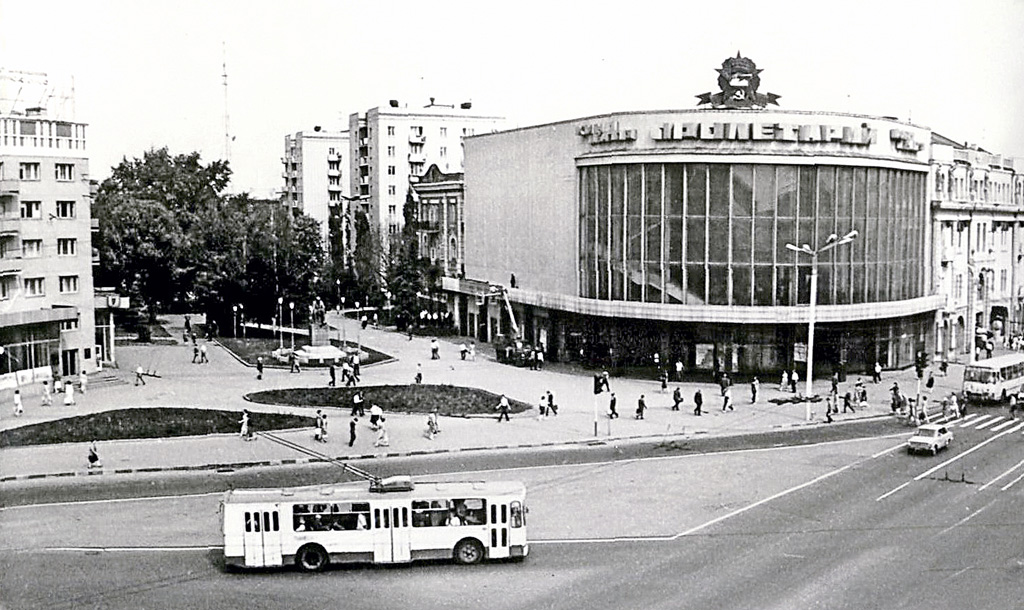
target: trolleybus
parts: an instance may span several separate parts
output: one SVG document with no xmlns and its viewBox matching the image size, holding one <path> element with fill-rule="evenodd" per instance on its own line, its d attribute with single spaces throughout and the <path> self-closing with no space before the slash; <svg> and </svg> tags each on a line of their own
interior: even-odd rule
<svg viewBox="0 0 1024 610">
<path fill-rule="evenodd" d="M 222 501 L 225 564 L 230 567 L 271 567 L 295 564 L 304 571 L 318 571 L 333 563 L 403 563 L 417 560 L 450 558 L 460 564 L 473 564 L 486 559 L 525 558 L 529 550 L 526 532 L 525 486 L 518 482 L 414 482 L 408 477 L 395 477 L 363 483 L 280 489 L 230 490 Z"/>
</svg>

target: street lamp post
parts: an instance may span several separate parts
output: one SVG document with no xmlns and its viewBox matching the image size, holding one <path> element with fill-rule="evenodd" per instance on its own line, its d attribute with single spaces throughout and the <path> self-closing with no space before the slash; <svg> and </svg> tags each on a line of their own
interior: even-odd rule
<svg viewBox="0 0 1024 610">
<path fill-rule="evenodd" d="M 827 238 L 825 244 L 815 250 L 806 243 L 799 247 L 789 243 L 785 244 L 786 248 L 792 251 L 809 255 L 812 261 L 810 287 L 810 296 L 808 328 L 807 357 L 805 416 L 807 421 L 811 421 L 811 407 L 810 400 L 812 396 L 815 318 L 816 312 L 818 269 L 817 271 L 818 255 L 838 246 L 852 242 L 858 235 L 858 231 L 854 230 L 840 238 L 834 233 Z"/>
<path fill-rule="evenodd" d="M 357 310 L 357 356 L 361 351 L 361 327 L 360 318 L 359 314 L 361 313 L 360 303 L 358 301 L 354 303 Z"/>
<path fill-rule="evenodd" d="M 245 339 L 246 335 L 245 319 L 244 310 L 244 304 L 240 303 L 238 306 L 239 308 L 243 339 Z"/>
<path fill-rule="evenodd" d="M 290 334 L 291 338 L 291 350 L 294 351 L 294 334 L 295 336 L 294 327 L 294 302 L 289 301 L 290 319 L 290 324 L 291 330 Z"/>
<path fill-rule="evenodd" d="M 345 297 L 340 297 L 341 309 L 341 317 L 340 322 L 342 333 L 342 345 L 343 349 L 347 354 L 347 337 L 345 319 L 346 321 L 345 310 Z"/>
<path fill-rule="evenodd" d="M 278 297 L 278 325 L 279 343 L 279 347 L 283 352 L 283 297 Z"/>
<path fill-rule="evenodd" d="M 233 314 L 233 337 L 237 339 L 238 331 L 238 305 L 232 306 Z"/>
</svg>

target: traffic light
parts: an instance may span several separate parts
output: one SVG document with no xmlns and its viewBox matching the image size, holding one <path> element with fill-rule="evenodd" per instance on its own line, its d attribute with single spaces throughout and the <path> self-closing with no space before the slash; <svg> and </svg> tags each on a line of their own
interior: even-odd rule
<svg viewBox="0 0 1024 610">
<path fill-rule="evenodd" d="M 594 383 L 593 390 L 595 395 L 598 395 L 602 393 L 604 382 L 602 375 L 598 374 L 594 374 L 593 385 Z"/>
<path fill-rule="evenodd" d="M 915 368 L 917 376 L 921 380 L 924 376 L 924 372 L 928 365 L 928 359 L 927 355 L 923 352 L 918 352 L 917 357 L 915 363 Z"/>
</svg>

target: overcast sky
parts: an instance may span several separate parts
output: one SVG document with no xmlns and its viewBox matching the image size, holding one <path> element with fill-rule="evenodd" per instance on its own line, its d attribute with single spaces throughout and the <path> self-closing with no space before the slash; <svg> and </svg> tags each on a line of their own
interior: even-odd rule
<svg viewBox="0 0 1024 610">
<path fill-rule="evenodd" d="M 51 74 L 50 87 L 74 77 L 74 119 L 88 124 L 92 177 L 102 180 L 122 157 L 139 157 L 150 147 L 168 146 L 174 154 L 199 150 L 206 161 L 223 157 L 225 98 L 222 63 L 226 55 L 233 191 L 268 197 L 280 185 L 284 135 L 315 126 L 340 129 L 347 116 L 398 98 L 412 106 L 425 104 L 429 95 L 446 104 L 470 100 L 481 113 L 508 117 L 512 125 L 528 125 L 616 111 L 693 108 L 696 94 L 717 90 L 715 68 L 739 50 L 762 68 L 760 91 L 781 94 L 781 108 L 896 116 L 997 153 L 1024 157 L 1024 2 L 1018 0 L 934 1 L 814 1 L 646 2 L 538 2 L 228 1 L 112 1 L 0 0 L 0 68 Z"/>
</svg>

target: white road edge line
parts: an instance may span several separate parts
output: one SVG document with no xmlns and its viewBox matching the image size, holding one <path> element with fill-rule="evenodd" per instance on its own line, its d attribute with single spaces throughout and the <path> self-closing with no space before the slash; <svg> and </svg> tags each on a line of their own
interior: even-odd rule
<svg viewBox="0 0 1024 610">
<path fill-rule="evenodd" d="M 1012 481 L 1003 487 L 1002 486 L 1001 491 L 1005 491 L 1009 489 L 1009 488 L 1023 479 L 1024 479 L 1024 473 L 1022 473 L 1022 474 Z"/>
<path fill-rule="evenodd" d="M 1018 468 L 1024 465 L 1024 459 L 1006 471 L 999 475 L 994 479 L 980 487 L 978 491 L 982 491 L 989 487 L 1002 478 L 1008 475 Z"/>
</svg>

